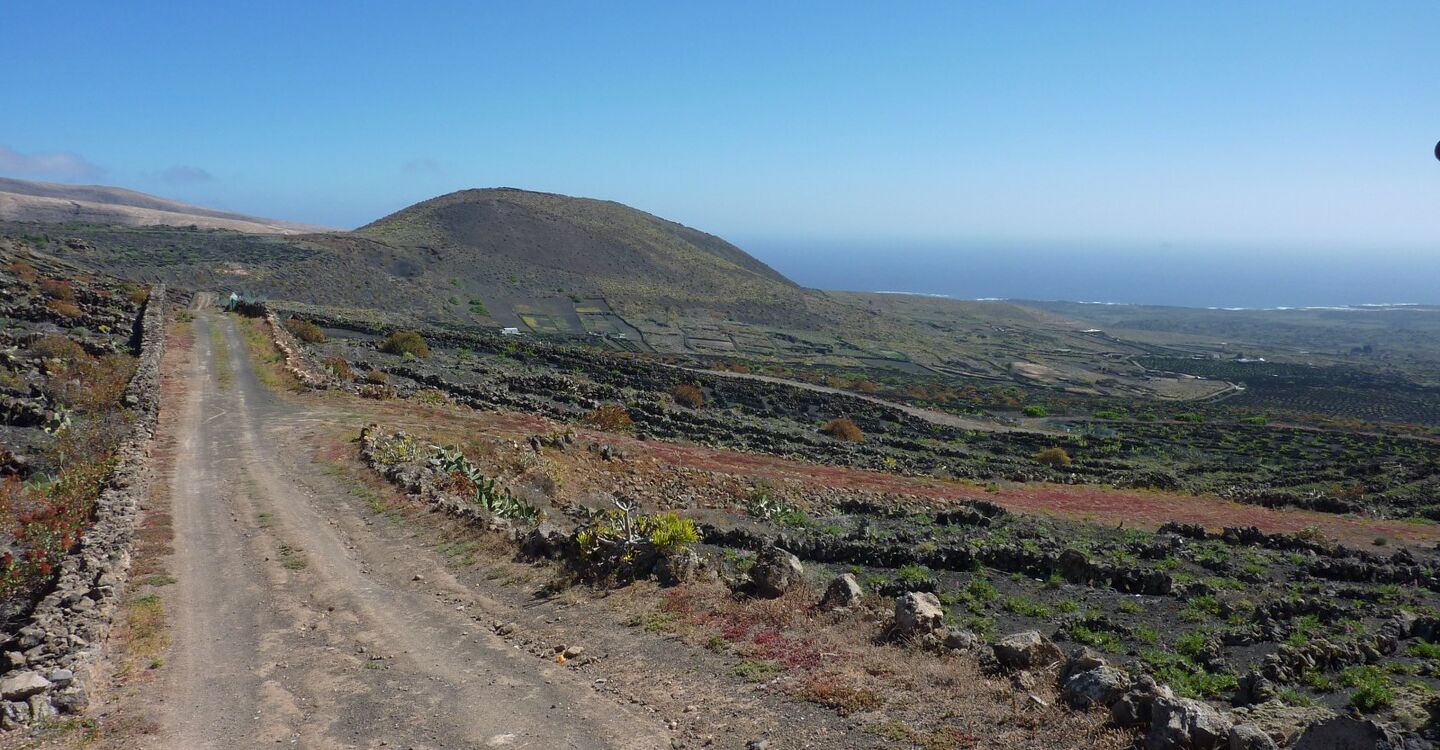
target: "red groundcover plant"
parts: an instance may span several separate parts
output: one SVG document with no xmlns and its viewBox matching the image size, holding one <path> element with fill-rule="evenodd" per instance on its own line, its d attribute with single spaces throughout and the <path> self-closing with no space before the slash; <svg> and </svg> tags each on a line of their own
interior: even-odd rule
<svg viewBox="0 0 1440 750">
<path fill-rule="evenodd" d="M 13 476 L 0 483 L 0 516 L 10 533 L 9 549 L 0 555 L 0 602 L 10 602 L 37 594 L 44 587 L 66 553 L 74 548 L 93 515 L 96 501 L 114 464 L 114 459 L 107 455 L 100 459 L 72 464 L 50 483 L 26 483 Z"/>
</svg>

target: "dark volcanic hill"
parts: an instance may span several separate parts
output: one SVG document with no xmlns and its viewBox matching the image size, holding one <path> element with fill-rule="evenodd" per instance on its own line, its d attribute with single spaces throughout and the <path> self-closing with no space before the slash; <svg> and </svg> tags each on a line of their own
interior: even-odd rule
<svg viewBox="0 0 1440 750">
<path fill-rule="evenodd" d="M 462 190 L 418 203 L 355 231 L 396 244 L 467 250 L 492 258 L 505 258 L 550 269 L 594 276 L 609 276 L 624 271 L 639 271 L 650 277 L 668 276 L 678 280 L 697 271 L 730 274 L 745 272 L 790 286 L 796 285 L 773 269 L 723 239 L 615 202 L 504 188 Z M 706 268 L 695 269 L 696 261 Z"/>
<path fill-rule="evenodd" d="M 75 185 L 0 178 L 0 220 L 51 223 L 67 222 L 137 226 L 192 226 L 258 233 L 277 233 L 286 234 L 328 230 L 321 227 L 274 220 L 206 208 L 122 188 L 93 185 Z"/>
<path fill-rule="evenodd" d="M 503 188 L 460 191 L 421 202 L 354 231 L 351 239 L 364 238 L 410 254 L 418 269 L 460 279 L 468 287 L 495 298 L 544 297 L 559 294 L 604 298 L 618 310 L 687 313 L 705 311 L 748 320 L 790 319 L 803 314 L 804 295 L 797 285 L 739 248 L 717 237 L 614 202 Z"/>
</svg>

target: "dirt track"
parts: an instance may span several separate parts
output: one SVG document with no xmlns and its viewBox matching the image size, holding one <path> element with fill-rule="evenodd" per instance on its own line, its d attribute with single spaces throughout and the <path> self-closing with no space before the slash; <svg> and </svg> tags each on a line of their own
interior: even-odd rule
<svg viewBox="0 0 1440 750">
<path fill-rule="evenodd" d="M 289 442 L 298 427 L 318 417 L 299 406 L 281 403 L 259 385 L 233 320 L 202 312 L 194 320 L 196 342 L 186 367 L 187 395 L 181 408 L 171 486 L 176 550 L 169 568 L 178 581 L 167 593 L 174 646 L 158 695 L 160 730 L 147 747 L 175 749 L 261 747 L 349 748 L 392 747 L 669 748 L 671 734 L 659 718 L 592 689 L 584 676 L 520 652 L 492 633 L 484 602 L 453 579 L 435 555 L 399 550 L 376 533 L 358 501 L 308 459 L 309 452 Z M 218 326 L 222 335 L 212 342 L 211 326 Z"/>
</svg>

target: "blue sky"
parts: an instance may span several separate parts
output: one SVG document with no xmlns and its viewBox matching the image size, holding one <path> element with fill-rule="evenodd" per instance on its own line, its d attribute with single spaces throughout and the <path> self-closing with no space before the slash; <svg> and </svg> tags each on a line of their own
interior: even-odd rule
<svg viewBox="0 0 1440 750">
<path fill-rule="evenodd" d="M 506 185 L 618 200 L 746 243 L 1030 241 L 1435 248 L 1440 240 L 1440 164 L 1429 154 L 1440 133 L 1440 3 L 1157 3 L 1153 2 L 939 3 L 173 3 L 31 2 L 0 7 L 7 115 L 0 119 L 0 175 L 114 184 L 258 215 L 351 227 L 432 195 L 466 187 Z"/>
</svg>

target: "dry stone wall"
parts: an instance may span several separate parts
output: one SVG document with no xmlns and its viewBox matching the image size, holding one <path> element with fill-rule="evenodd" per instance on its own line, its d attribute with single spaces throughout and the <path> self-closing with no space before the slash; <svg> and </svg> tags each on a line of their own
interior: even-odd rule
<svg viewBox="0 0 1440 750">
<path fill-rule="evenodd" d="M 54 589 L 37 604 L 27 623 L 1 645 L 0 728 L 8 730 L 49 719 L 59 714 L 78 714 L 89 706 L 89 685 L 96 657 L 106 638 L 125 587 L 131 560 L 131 544 L 142 498 L 147 488 L 149 456 L 158 418 L 160 394 L 160 370 L 164 344 L 165 286 L 154 287 L 140 319 L 140 353 L 137 369 L 123 396 L 135 419 L 130 432 L 118 450 L 116 468 L 97 501 L 94 521 L 82 538 L 75 552 L 62 562 Z"/>
</svg>

